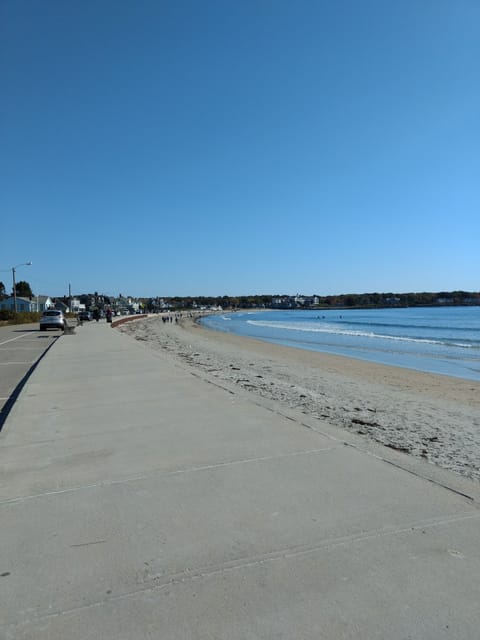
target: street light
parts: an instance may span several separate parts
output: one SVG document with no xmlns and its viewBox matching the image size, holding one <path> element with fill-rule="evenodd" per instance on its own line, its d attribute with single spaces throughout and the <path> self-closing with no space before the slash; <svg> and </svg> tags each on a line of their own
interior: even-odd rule
<svg viewBox="0 0 480 640">
<path fill-rule="evenodd" d="M 16 284 L 15 277 L 16 269 L 20 266 L 31 266 L 32 262 L 30 260 L 29 262 L 21 263 L 13 267 L 12 268 L 13 289 L 14 303 L 14 311 L 16 314 L 17 310 L 17 303 Z"/>
</svg>

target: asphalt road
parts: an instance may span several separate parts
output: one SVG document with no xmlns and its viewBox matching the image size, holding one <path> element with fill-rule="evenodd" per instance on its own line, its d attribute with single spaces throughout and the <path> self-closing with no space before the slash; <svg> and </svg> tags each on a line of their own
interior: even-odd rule
<svg viewBox="0 0 480 640">
<path fill-rule="evenodd" d="M 28 376 L 38 361 L 52 344 L 63 332 L 57 331 L 40 332 L 38 323 L 32 324 L 6 326 L 0 327 L 0 429 L 1 429 L 11 407 Z"/>
</svg>

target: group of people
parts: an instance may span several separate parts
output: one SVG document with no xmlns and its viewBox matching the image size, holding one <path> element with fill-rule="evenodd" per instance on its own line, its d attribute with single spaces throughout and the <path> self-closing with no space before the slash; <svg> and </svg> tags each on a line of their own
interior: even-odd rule
<svg viewBox="0 0 480 640">
<path fill-rule="evenodd" d="M 101 309 L 95 308 L 92 313 L 92 319 L 98 322 L 102 318 L 102 314 Z M 113 313 L 111 309 L 108 307 L 105 311 L 105 317 L 107 322 L 110 323 L 112 322 Z M 77 317 L 78 324 L 82 325 L 84 319 L 88 320 L 89 319 L 88 315 L 85 317 L 82 316 L 88 313 L 86 312 L 80 312 Z"/>
<path fill-rule="evenodd" d="M 107 308 L 105 311 L 105 315 L 107 323 L 111 323 L 112 321 L 113 313 L 111 309 Z M 101 318 L 102 315 L 100 310 L 96 308 L 93 312 L 93 318 L 98 322 Z"/>
</svg>

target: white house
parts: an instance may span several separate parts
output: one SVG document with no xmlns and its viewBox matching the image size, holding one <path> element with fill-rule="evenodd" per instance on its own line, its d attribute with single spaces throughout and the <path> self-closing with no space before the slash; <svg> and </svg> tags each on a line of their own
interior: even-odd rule
<svg viewBox="0 0 480 640">
<path fill-rule="evenodd" d="M 75 312 L 77 312 L 81 310 L 85 310 L 85 304 L 81 305 L 79 298 L 75 297 L 71 297 L 70 300 L 70 311 Z"/>
</svg>

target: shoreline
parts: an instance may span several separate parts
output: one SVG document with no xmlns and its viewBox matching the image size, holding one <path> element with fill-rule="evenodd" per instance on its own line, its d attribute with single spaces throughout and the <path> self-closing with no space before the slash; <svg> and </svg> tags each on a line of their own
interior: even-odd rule
<svg viewBox="0 0 480 640">
<path fill-rule="evenodd" d="M 270 355 L 276 351 L 281 357 L 290 358 L 295 351 L 295 358 L 306 362 L 312 366 L 321 368 L 326 371 L 343 374 L 348 370 L 348 374 L 374 383 L 387 381 L 391 384 L 414 389 L 418 392 L 426 391 L 434 397 L 445 399 L 445 394 L 453 400 L 461 399 L 464 403 L 472 401 L 480 408 L 480 401 L 476 402 L 476 395 L 480 393 L 480 382 L 466 378 L 423 371 L 416 369 L 380 363 L 342 355 L 325 352 L 301 349 L 293 346 L 285 346 L 277 343 L 265 341 L 251 337 L 217 331 L 203 326 L 199 321 L 203 315 L 190 320 L 183 320 L 181 326 L 188 331 L 197 329 L 204 333 L 205 337 L 213 337 L 223 340 L 241 348 L 248 345 L 257 351 L 262 349 L 262 345 L 266 345 L 265 353 Z"/>
<path fill-rule="evenodd" d="M 254 398 L 259 396 L 398 451 L 404 452 L 465 476 L 480 481 L 480 382 L 369 362 L 348 357 L 304 350 L 260 341 L 255 339 L 216 331 L 202 326 L 192 318 L 182 317 L 178 323 L 162 323 L 160 315 L 122 325 L 118 330 L 142 342 L 147 346 L 208 375 L 216 381 L 232 385 Z"/>
<path fill-rule="evenodd" d="M 462 354 L 453 355 L 449 352 L 442 355 L 430 355 L 427 351 L 418 353 L 400 349 L 390 348 L 393 355 L 389 354 L 390 347 L 375 349 L 363 344 L 351 346 L 331 343 L 327 338 L 325 342 L 317 344 L 316 339 L 304 341 L 303 337 L 297 344 L 298 337 L 279 334 L 274 338 L 275 332 L 269 336 L 270 340 L 245 329 L 241 325 L 233 333 L 243 336 L 284 346 L 361 361 L 431 374 L 445 376 L 480 383 L 480 371 L 476 365 L 478 361 L 465 359 Z M 268 313 L 265 324 L 269 325 L 269 320 L 275 321 L 271 314 L 283 312 L 276 309 L 251 309 L 241 315 L 254 314 L 253 324 L 262 324 L 261 319 L 265 320 L 265 316 L 258 318 L 258 314 Z M 409 337 L 389 335 L 388 328 L 385 336 L 375 335 L 376 329 L 372 329 L 372 334 L 361 332 L 369 329 L 359 329 L 359 335 L 403 341 Z M 225 322 L 222 327 L 215 322 L 202 325 L 215 331 L 229 331 Z M 441 338 L 419 338 L 416 341 L 442 345 Z M 328 327 L 331 316 L 317 316 L 309 320 L 326 320 Z M 308 313 L 312 310 L 288 310 L 292 313 Z M 451 343 L 455 347 L 468 347 L 469 345 Z M 289 318 L 282 317 L 282 322 L 290 322 Z M 214 313 L 208 315 L 223 315 L 223 313 Z M 346 336 L 352 330 L 346 329 Z M 461 342 L 462 338 L 458 337 L 457 341 Z M 318 328 L 324 323 L 318 323 Z M 419 326 L 420 332 L 423 327 Z"/>
</svg>

